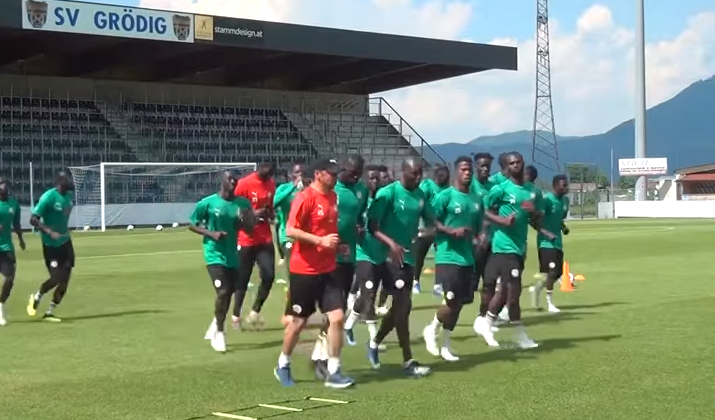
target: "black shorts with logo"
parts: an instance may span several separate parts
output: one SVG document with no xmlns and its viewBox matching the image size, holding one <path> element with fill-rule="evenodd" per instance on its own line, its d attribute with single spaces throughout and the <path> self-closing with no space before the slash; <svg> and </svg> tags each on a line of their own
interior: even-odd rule
<svg viewBox="0 0 715 420">
<path fill-rule="evenodd" d="M 0 252 L 0 274 L 6 277 L 14 277 L 16 270 L 16 259 L 14 253 L 9 251 L 7 252 Z"/>
<path fill-rule="evenodd" d="M 516 254 L 498 253 L 493 253 L 489 259 L 485 271 L 485 285 L 496 285 L 497 279 L 501 278 L 501 282 L 510 281 L 521 281 L 521 278 L 524 267 L 524 258 L 520 255 Z"/>
<path fill-rule="evenodd" d="M 344 289 L 342 283 L 335 271 L 321 274 L 306 274 L 290 273 L 290 280 L 288 297 L 285 314 L 303 318 L 309 318 L 315 311 L 317 306 L 324 313 L 330 312 L 343 309 L 345 304 Z"/>
<path fill-rule="evenodd" d="M 462 305 L 474 302 L 474 288 L 472 281 L 474 274 L 474 270 L 473 266 L 461 266 L 454 264 L 437 264 L 435 267 L 435 278 L 442 285 L 445 302 L 448 307 L 458 307 Z"/>
<path fill-rule="evenodd" d="M 552 248 L 539 248 L 538 253 L 539 259 L 540 273 L 547 273 L 553 272 L 556 276 L 556 278 L 560 277 L 563 273 L 563 250 Z"/>
<path fill-rule="evenodd" d="M 59 269 L 57 268 L 70 269 L 75 266 L 75 255 L 73 245 L 71 240 L 69 240 L 58 247 L 48 246 L 43 244 L 43 254 L 46 266 L 48 270 Z"/>
<path fill-rule="evenodd" d="M 218 264 L 207 265 L 208 274 L 216 291 L 217 292 L 225 290 L 232 294 L 236 289 L 239 277 L 239 272 L 237 268 L 231 268 Z"/>
<path fill-rule="evenodd" d="M 399 291 L 407 290 L 411 291 L 414 272 L 414 267 L 408 264 L 399 265 L 389 261 L 384 264 L 383 276 L 382 281 L 383 289 L 390 293 L 401 292 Z"/>
</svg>

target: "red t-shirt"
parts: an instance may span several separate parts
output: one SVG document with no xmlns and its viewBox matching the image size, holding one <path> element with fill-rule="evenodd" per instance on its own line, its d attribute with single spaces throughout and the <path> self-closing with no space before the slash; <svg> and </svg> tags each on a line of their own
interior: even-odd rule
<svg viewBox="0 0 715 420">
<path fill-rule="evenodd" d="M 294 227 L 319 237 L 338 233 L 337 194 L 332 190 L 324 194 L 315 189 L 309 187 L 296 195 L 292 203 L 289 217 L 287 223 L 287 227 Z M 330 273 L 337 267 L 336 259 L 337 248 L 326 248 L 299 241 L 295 241 L 290 260 L 290 269 L 291 273 L 312 275 Z"/>
<path fill-rule="evenodd" d="M 276 189 L 275 182 L 272 178 L 262 181 L 255 172 L 236 182 L 235 195 L 245 198 L 250 201 L 254 210 L 266 207 L 273 209 L 273 199 Z M 269 221 L 265 220 L 264 222 L 257 223 L 251 236 L 242 231 L 239 232 L 238 244 L 241 246 L 248 246 L 272 243 L 272 236 Z"/>
</svg>

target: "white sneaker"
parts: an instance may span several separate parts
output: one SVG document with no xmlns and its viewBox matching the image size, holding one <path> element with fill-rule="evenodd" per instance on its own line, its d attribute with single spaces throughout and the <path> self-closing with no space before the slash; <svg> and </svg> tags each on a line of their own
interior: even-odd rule
<svg viewBox="0 0 715 420">
<path fill-rule="evenodd" d="M 499 316 L 498 316 L 501 321 L 508 322 L 510 321 L 509 312 L 507 307 L 504 307 L 499 314 Z"/>
<path fill-rule="evenodd" d="M 284 279 L 280 278 L 276 280 L 276 283 L 279 284 L 287 284 L 287 281 Z"/>
<path fill-rule="evenodd" d="M 423 336 L 426 346 L 427 351 L 431 354 L 436 357 L 440 357 L 440 348 L 437 342 L 437 332 L 432 325 L 429 325 L 423 329 Z"/>
<path fill-rule="evenodd" d="M 226 353 L 226 346 L 225 342 L 224 333 L 220 332 L 216 332 L 211 340 L 211 345 L 215 351 L 222 353 Z"/>
<path fill-rule="evenodd" d="M 538 347 L 538 344 L 528 337 L 523 327 L 519 327 L 516 329 L 515 338 L 516 344 L 519 348 L 524 349 L 529 349 Z"/>
<path fill-rule="evenodd" d="M 560 313 L 561 311 L 559 308 L 554 305 L 555 304 L 550 303 L 548 306 L 548 312 L 553 313 Z"/>
<path fill-rule="evenodd" d="M 208 328 L 205 334 L 204 339 L 207 340 L 212 340 L 215 335 L 217 331 L 216 319 L 214 318 Z"/>
<path fill-rule="evenodd" d="M 250 315 L 249 313 L 248 321 L 252 328 L 256 330 L 260 330 L 264 327 L 265 322 L 263 318 L 259 313 L 252 311 L 251 311 Z"/>
<path fill-rule="evenodd" d="M 3 304 L 0 304 L 0 326 L 4 326 L 7 325 L 7 322 L 5 317 L 4 306 Z"/>
<path fill-rule="evenodd" d="M 484 317 L 480 316 L 478 316 L 475 320 L 473 327 L 475 331 L 478 335 L 477 329 L 477 325 L 479 321 L 480 318 L 484 319 Z M 491 329 L 493 333 L 495 333 L 499 331 L 499 327 L 497 325 L 493 324 L 492 325 Z"/>
<path fill-rule="evenodd" d="M 387 345 L 382 343 L 378 345 L 378 352 L 383 352 L 387 351 Z"/>
<path fill-rule="evenodd" d="M 499 343 L 495 340 L 494 335 L 494 331 L 492 330 L 492 326 L 488 319 L 484 317 L 478 317 L 474 324 L 474 331 L 479 335 L 483 337 L 488 346 L 493 347 L 499 347 Z"/>
<path fill-rule="evenodd" d="M 459 357 L 458 357 L 451 353 L 450 349 L 447 347 L 442 347 L 440 350 L 440 355 L 442 359 L 448 362 L 454 362 L 459 361 Z"/>
<path fill-rule="evenodd" d="M 279 266 L 283 266 L 285 263 L 285 259 L 281 258 L 278 263 Z"/>
<path fill-rule="evenodd" d="M 357 298 L 358 297 L 354 294 L 350 293 L 348 296 L 347 301 L 347 307 L 349 311 L 352 311 L 355 302 Z"/>
<path fill-rule="evenodd" d="M 232 316 L 232 325 L 235 330 L 239 331 L 243 329 L 243 322 L 241 318 L 236 316 Z"/>
<path fill-rule="evenodd" d="M 385 316 L 389 311 L 389 309 L 388 308 L 383 306 L 384 307 L 381 307 L 377 308 L 376 313 L 379 316 Z"/>
</svg>

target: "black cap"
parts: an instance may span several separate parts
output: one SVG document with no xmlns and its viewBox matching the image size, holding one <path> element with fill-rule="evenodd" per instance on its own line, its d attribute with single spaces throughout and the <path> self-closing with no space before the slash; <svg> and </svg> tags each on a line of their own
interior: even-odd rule
<svg viewBox="0 0 715 420">
<path fill-rule="evenodd" d="M 333 159 L 320 159 L 313 163 L 312 167 L 313 171 L 326 171 L 333 174 L 338 174 L 338 164 L 337 160 Z"/>
</svg>

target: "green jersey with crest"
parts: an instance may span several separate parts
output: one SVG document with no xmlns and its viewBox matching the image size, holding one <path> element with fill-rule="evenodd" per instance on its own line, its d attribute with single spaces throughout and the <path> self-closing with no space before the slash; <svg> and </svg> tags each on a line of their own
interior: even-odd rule
<svg viewBox="0 0 715 420">
<path fill-rule="evenodd" d="M 59 192 L 56 188 L 51 188 L 44 193 L 41 197 L 33 210 L 33 214 L 41 219 L 42 223 L 50 229 L 60 235 L 59 239 L 54 240 L 47 234 L 43 232 L 41 235 L 43 244 L 49 247 L 59 247 L 70 240 L 68 225 L 69 219 L 73 206 L 74 195 L 72 191 L 68 191 L 63 194 Z"/>
<path fill-rule="evenodd" d="M 210 231 L 219 232 L 225 232 L 226 236 L 217 241 L 208 237 L 203 237 L 203 252 L 206 265 L 220 265 L 230 268 L 237 268 L 239 264 L 236 246 L 238 237 L 239 212 L 251 208 L 251 203 L 243 197 L 235 197 L 231 200 L 226 200 L 217 193 L 204 198 L 197 203 L 191 215 L 190 220 L 193 225 L 201 226 Z"/>
<path fill-rule="evenodd" d="M 359 181 L 352 185 L 345 184 L 338 180 L 335 186 L 334 190 L 337 196 L 338 222 L 338 232 L 340 239 L 340 248 L 337 257 L 337 262 L 350 263 L 355 263 L 356 259 L 356 250 L 358 239 L 358 234 L 357 230 L 358 224 L 362 224 L 364 219 L 362 218 L 367 208 L 367 202 L 369 193 L 367 188 L 363 182 Z"/>
<path fill-rule="evenodd" d="M 20 225 L 21 215 L 21 210 L 19 205 L 13 197 L 7 197 L 9 198 L 5 201 L 0 200 L 0 252 L 14 252 L 14 246 L 12 238 L 12 234 L 14 231 L 14 227 Z"/>
<path fill-rule="evenodd" d="M 515 214 L 514 223 L 510 226 L 495 226 L 492 241 L 492 253 L 525 255 L 528 234 L 530 223 L 530 214 L 521 207 L 526 202 L 532 202 L 536 205 L 537 193 L 532 184 L 528 183 L 517 185 L 512 180 L 507 180 L 491 189 L 485 205 L 490 209 L 496 208 L 498 216 L 505 217 Z"/>
<path fill-rule="evenodd" d="M 398 180 L 379 190 L 368 212 L 368 218 L 370 222 L 375 222 L 379 225 L 380 231 L 389 237 L 405 250 L 404 257 L 404 263 L 414 266 L 414 257 L 411 251 L 413 238 L 417 236 L 420 218 L 424 218 L 427 225 L 431 226 L 435 220 L 433 211 L 427 200 L 423 191 L 419 187 L 412 190 L 406 189 Z M 381 244 L 381 251 L 378 255 L 376 263 L 384 262 L 388 258 L 389 250 L 386 245 Z"/>
<path fill-rule="evenodd" d="M 279 243 L 284 244 L 291 241 L 286 234 L 286 225 L 290 212 L 291 204 L 296 195 L 299 191 L 297 187 L 291 182 L 280 185 L 276 190 L 273 203 L 276 211 L 276 220 L 278 229 Z"/>
<path fill-rule="evenodd" d="M 483 199 L 481 194 L 471 191 L 464 193 L 451 186 L 436 196 L 432 203 L 436 219 L 448 228 L 468 228 L 471 232 L 462 237 L 456 237 L 442 233 L 437 234 L 435 240 L 436 247 L 435 263 L 463 266 L 474 266 L 473 237 L 480 232 L 483 219 Z"/>
<path fill-rule="evenodd" d="M 563 220 L 567 217 L 570 205 L 568 196 L 559 197 L 552 193 L 549 193 L 544 197 L 542 210 L 544 214 L 541 228 L 553 234 L 557 237 L 552 241 L 540 233 L 537 236 L 538 248 L 547 248 L 563 250 L 563 243 L 562 228 Z"/>
</svg>

